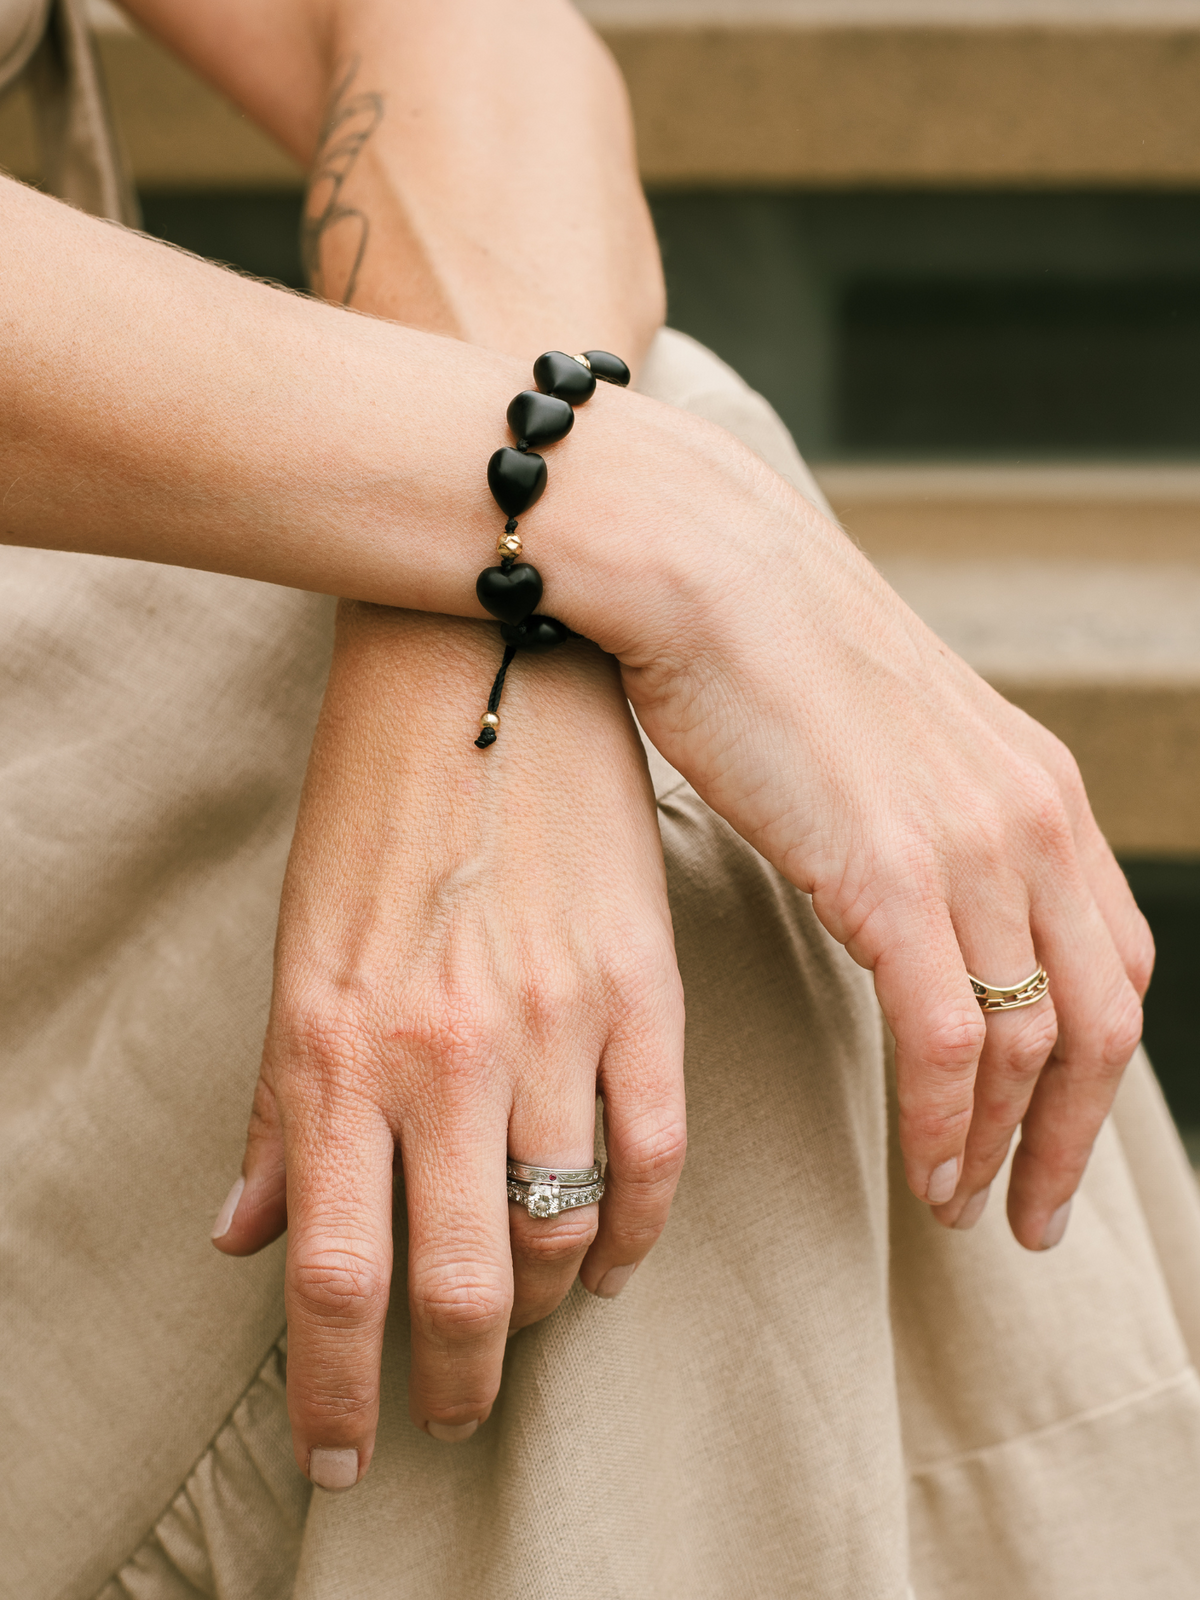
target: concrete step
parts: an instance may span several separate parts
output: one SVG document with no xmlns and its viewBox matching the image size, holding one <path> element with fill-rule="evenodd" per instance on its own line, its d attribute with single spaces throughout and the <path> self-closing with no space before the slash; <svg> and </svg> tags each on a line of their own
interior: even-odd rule
<svg viewBox="0 0 1200 1600">
<path fill-rule="evenodd" d="M 631 88 L 644 177 L 655 185 L 1190 185 L 1200 180 L 1200 97 L 1194 92 L 1200 55 L 1200 4 L 1195 0 L 586 0 L 581 7 L 608 40 Z M 103 4 L 101 49 L 118 118 L 140 183 L 161 188 L 299 184 L 302 174 L 264 135 Z M 35 175 L 35 154 L 26 110 L 16 95 L 0 108 L 0 165 L 24 177 Z"/>
<path fill-rule="evenodd" d="M 845 526 L 923 619 L 998 689 L 1062 737 L 1079 761 L 1099 822 L 1119 855 L 1200 858 L 1200 468 L 1144 466 L 1014 467 L 826 466 L 816 474 Z"/>
</svg>

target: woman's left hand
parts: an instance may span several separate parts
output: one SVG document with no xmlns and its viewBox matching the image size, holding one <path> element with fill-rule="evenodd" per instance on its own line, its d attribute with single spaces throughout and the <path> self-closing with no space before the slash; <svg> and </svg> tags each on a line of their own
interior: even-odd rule
<svg viewBox="0 0 1200 1600">
<path fill-rule="evenodd" d="M 313 751 L 283 893 L 271 1017 L 243 1168 L 220 1220 L 219 1249 L 252 1254 L 288 1228 L 289 1401 L 298 1463 L 325 1487 L 350 1486 L 368 1467 L 376 1427 L 380 1353 L 391 1273 L 393 1156 L 400 1151 L 408 1209 L 413 1421 L 439 1439 L 465 1438 L 488 1414 L 499 1385 L 506 1335 L 551 1313 L 579 1274 L 599 1297 L 618 1294 L 663 1227 L 684 1156 L 683 1015 L 654 800 L 643 752 L 612 660 L 581 640 L 540 658 L 517 657 L 505 687 L 501 738 L 485 753 L 472 746 L 500 652 L 495 626 L 343 604 L 331 677 Z M 505 1154 L 532 1164 L 580 1168 L 592 1164 L 597 1092 L 604 1100 L 608 1172 L 604 1201 L 539 1221 L 505 1199 Z"/>
</svg>

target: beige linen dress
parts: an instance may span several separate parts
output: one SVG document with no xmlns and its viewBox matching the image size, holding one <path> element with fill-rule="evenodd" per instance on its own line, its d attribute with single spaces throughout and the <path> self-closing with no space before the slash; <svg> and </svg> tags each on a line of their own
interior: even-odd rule
<svg viewBox="0 0 1200 1600">
<path fill-rule="evenodd" d="M 688 1018 L 689 1160 L 666 1235 L 620 1300 L 603 1304 L 577 1288 L 554 1316 L 512 1340 L 496 1413 L 470 1442 L 448 1449 L 412 1429 L 406 1413 L 407 1306 L 397 1293 L 386 1338 L 379 1447 L 368 1479 L 340 1498 L 311 1491 L 292 1461 L 283 1396 L 282 1243 L 245 1262 L 212 1251 L 207 1228 L 237 1169 L 268 1004 L 273 926 L 289 835 L 330 647 L 330 600 L 211 574 L 87 556 L 0 550 L 0 822 L 4 878 L 0 1113 L 0 1595 L 5 1600 L 559 1600 L 852 1600 L 1195 1600 L 1200 1590 L 1200 1210 L 1193 1181 L 1144 1058 L 1135 1058 L 1058 1250 L 1034 1257 L 1014 1245 L 997 1201 L 973 1234 L 944 1233 L 904 1188 L 891 1148 L 884 1039 L 869 980 L 819 928 L 807 903 L 653 757 Z M 0 82 L 13 81 L 52 22 L 37 78 L 61 191 L 102 214 L 131 216 L 105 137 L 103 100 L 72 0 L 0 0 Z M 804 491 L 819 495 L 780 422 L 725 366 L 681 335 L 661 335 L 643 377 L 648 391 L 728 426 Z M 404 1284 L 404 1194 L 399 1194 L 396 1283 Z"/>
</svg>

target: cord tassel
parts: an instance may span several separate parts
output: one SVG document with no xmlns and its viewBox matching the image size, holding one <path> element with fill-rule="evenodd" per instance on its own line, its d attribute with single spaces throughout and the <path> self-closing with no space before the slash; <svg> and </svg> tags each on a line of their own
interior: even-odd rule
<svg viewBox="0 0 1200 1600">
<path fill-rule="evenodd" d="M 486 715 L 490 718 L 495 717 L 495 723 L 489 722 L 484 725 L 480 734 L 474 743 L 479 749 L 485 749 L 497 740 L 498 710 L 507 671 L 519 648 L 513 645 L 506 645 L 501 665 L 495 679 L 489 696 Z"/>
</svg>

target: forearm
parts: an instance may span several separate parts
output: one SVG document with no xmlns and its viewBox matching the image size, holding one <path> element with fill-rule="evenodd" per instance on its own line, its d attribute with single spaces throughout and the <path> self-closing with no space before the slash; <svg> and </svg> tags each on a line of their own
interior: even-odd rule
<svg viewBox="0 0 1200 1600">
<path fill-rule="evenodd" d="M 399 319 L 531 359 L 543 349 L 613 348 L 636 366 L 664 312 L 658 252 L 638 180 L 625 92 L 611 58 L 566 0 L 437 0 L 399 6 L 380 0 L 341 0 L 334 8 L 332 59 L 337 63 L 330 129 L 318 155 L 308 207 L 308 230 L 324 293 Z M 335 154 L 346 130 L 365 138 L 357 161 Z"/>
<path fill-rule="evenodd" d="M 502 519 L 485 486 L 486 457 L 508 437 L 502 417 L 513 392 L 529 383 L 528 363 L 279 293 L 80 215 L 13 182 L 1 181 L 0 198 L 7 248 L 0 272 L 4 358 L 0 363 L 0 449 L 5 463 L 2 536 L 8 542 L 165 561 L 418 609 L 482 616 L 473 595 L 474 575 L 491 556 Z M 666 411 L 634 396 L 605 389 L 588 405 L 585 424 L 551 456 L 554 485 L 537 508 L 539 552 L 548 580 L 562 583 L 560 615 L 593 638 L 596 597 L 599 568 L 615 552 L 613 532 L 598 541 L 588 526 L 613 475 L 630 462 L 628 410 Z M 652 448 L 663 419 L 645 422 L 636 436 L 653 480 Z"/>
<path fill-rule="evenodd" d="M 0 368 L 0 446 L 5 464 L 4 535 L 9 542 L 85 550 L 222 570 L 309 588 L 451 611 L 479 549 L 487 550 L 495 519 L 481 486 L 480 458 L 519 371 L 516 363 L 422 334 L 338 312 L 234 276 L 85 217 L 9 181 L 0 190 L 7 250 L 0 270 L 4 355 Z"/>
<path fill-rule="evenodd" d="M 635 367 L 663 316 L 664 299 L 657 247 L 638 179 L 626 93 L 612 58 L 567 0 L 220 0 L 184 6 L 177 0 L 126 0 L 128 9 L 313 170 L 304 231 L 316 288 L 329 299 L 530 359 L 545 348 L 613 348 Z"/>
</svg>

